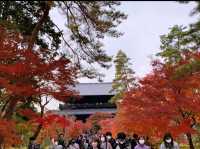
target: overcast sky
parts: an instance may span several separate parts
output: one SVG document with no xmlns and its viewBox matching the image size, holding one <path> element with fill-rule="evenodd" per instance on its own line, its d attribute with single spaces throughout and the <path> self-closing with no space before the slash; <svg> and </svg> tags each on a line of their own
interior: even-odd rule
<svg viewBox="0 0 200 149">
<path fill-rule="evenodd" d="M 194 8 L 195 4 L 192 2 L 188 4 L 181 4 L 177 2 L 164 1 L 162 2 L 155 1 L 151 2 L 150 1 L 146 2 L 145 1 L 135 2 L 129 1 L 124 3 L 123 1 L 119 9 L 128 15 L 128 18 L 118 27 L 119 31 L 124 32 L 123 36 L 119 38 L 105 38 L 104 42 L 106 51 L 110 55 L 116 55 L 117 51 L 121 49 L 126 53 L 131 60 L 133 67 L 132 67 L 138 77 L 141 77 L 151 71 L 150 61 L 151 62 L 150 57 L 154 56 L 159 50 L 160 42 L 160 35 L 168 33 L 170 27 L 174 25 L 187 25 L 197 20 L 197 16 L 190 17 L 190 11 Z M 107 70 L 101 69 L 99 70 L 105 74 L 104 82 L 111 82 L 114 77 L 115 72 L 114 70 L 114 66 Z M 58 23 L 60 27 L 64 27 L 65 20 L 61 17 L 59 13 L 53 10 L 50 14 L 53 19 Z M 58 102 L 53 102 L 48 105 L 48 108 L 53 109 L 57 109 L 58 106 Z M 81 79 L 80 78 L 80 82 L 97 82 L 97 80 Z"/>
</svg>

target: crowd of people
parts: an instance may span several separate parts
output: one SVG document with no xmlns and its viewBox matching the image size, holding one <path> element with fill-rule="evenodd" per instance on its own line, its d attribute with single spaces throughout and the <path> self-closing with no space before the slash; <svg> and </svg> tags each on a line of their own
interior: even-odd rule
<svg viewBox="0 0 200 149">
<path fill-rule="evenodd" d="M 126 134 L 122 132 L 118 133 L 116 139 L 114 139 L 111 132 L 108 132 L 104 134 L 93 134 L 95 135 L 89 134 L 83 134 L 76 138 L 69 140 L 71 141 L 66 142 L 64 138 L 64 134 L 59 134 L 59 135 L 57 139 L 52 138 L 51 140 L 51 144 L 49 149 L 154 149 L 154 148 L 149 141 L 149 138 L 145 136 L 139 136 L 135 133 L 131 138 L 126 136 Z M 161 144 L 159 149 L 179 149 L 179 146 L 177 142 L 175 142 L 171 134 L 170 133 L 166 133 L 163 138 L 163 142 Z M 35 147 L 33 142 L 29 144 L 29 148 L 27 149 L 39 149 L 36 145 Z"/>
</svg>

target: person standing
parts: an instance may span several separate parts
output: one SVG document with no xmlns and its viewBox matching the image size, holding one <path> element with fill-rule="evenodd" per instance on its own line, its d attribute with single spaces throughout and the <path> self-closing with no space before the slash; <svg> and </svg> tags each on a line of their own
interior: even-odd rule
<svg viewBox="0 0 200 149">
<path fill-rule="evenodd" d="M 62 149 L 64 148 L 60 145 L 58 145 L 58 141 L 53 138 L 51 138 L 51 142 L 49 148 L 50 149 Z"/>
<path fill-rule="evenodd" d="M 107 140 L 105 135 L 102 134 L 100 138 L 100 148 L 103 149 L 113 149 L 111 145 Z"/>
<path fill-rule="evenodd" d="M 150 147 L 145 144 L 145 137 L 144 136 L 140 136 L 138 142 L 138 143 L 135 147 L 134 149 L 150 149 Z"/>
<path fill-rule="evenodd" d="M 40 149 L 40 144 L 37 144 L 35 141 L 36 139 L 32 137 L 31 136 L 30 141 L 28 147 L 28 149 Z"/>
<path fill-rule="evenodd" d="M 78 143 L 77 143 L 75 139 L 72 139 L 69 144 L 69 145 L 68 149 L 80 149 L 80 147 Z"/>
<path fill-rule="evenodd" d="M 117 134 L 116 144 L 116 148 L 114 149 L 131 149 L 131 145 L 126 139 L 126 134 L 122 132 L 121 132 Z"/>
<path fill-rule="evenodd" d="M 85 137 L 84 136 L 82 141 L 83 147 L 83 149 L 88 149 L 89 147 L 89 140 Z"/>
<path fill-rule="evenodd" d="M 106 137 L 107 141 L 111 144 L 112 148 L 115 149 L 116 145 L 116 141 L 115 140 L 112 136 L 112 133 L 110 132 L 106 132 Z"/>
<path fill-rule="evenodd" d="M 137 134 L 133 134 L 133 137 L 130 141 L 131 145 L 131 149 L 135 149 L 135 147 L 138 143 L 138 135 Z"/>
<path fill-rule="evenodd" d="M 89 148 L 92 149 L 100 149 L 100 143 L 98 139 L 98 137 L 97 139 L 96 137 L 92 139 L 91 143 Z"/>
<path fill-rule="evenodd" d="M 64 138 L 64 134 L 62 132 L 60 135 L 59 133 L 58 140 L 58 145 L 60 145 L 64 148 L 62 149 L 66 149 L 66 146 Z"/>
<path fill-rule="evenodd" d="M 173 137 L 172 137 L 171 133 L 167 133 L 164 135 L 163 142 L 160 146 L 160 149 L 180 149 L 178 143 L 174 141 Z"/>
</svg>

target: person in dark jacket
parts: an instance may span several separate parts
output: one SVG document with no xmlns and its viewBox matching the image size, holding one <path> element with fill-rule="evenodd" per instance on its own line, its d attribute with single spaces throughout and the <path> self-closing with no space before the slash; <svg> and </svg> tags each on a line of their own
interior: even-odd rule
<svg viewBox="0 0 200 149">
<path fill-rule="evenodd" d="M 64 134 L 62 132 L 60 135 L 59 133 L 58 140 L 58 145 L 62 145 L 63 149 L 67 148 L 66 147 L 66 144 L 64 138 Z"/>
<path fill-rule="evenodd" d="M 126 134 L 122 132 L 121 132 L 117 134 L 116 144 L 116 148 L 114 149 L 131 149 L 131 143 L 130 145 L 129 141 L 126 140 Z"/>
<path fill-rule="evenodd" d="M 111 144 L 112 148 L 115 149 L 116 145 L 116 141 L 115 140 L 112 136 L 112 133 L 110 132 L 106 132 L 106 137 L 107 141 Z"/>
<path fill-rule="evenodd" d="M 31 137 L 30 140 L 28 147 L 28 149 L 40 149 L 40 145 L 35 142 L 35 138 Z"/>
<path fill-rule="evenodd" d="M 131 149 L 134 149 L 135 147 L 138 143 L 138 135 L 137 134 L 133 134 L 133 137 L 130 141 L 131 145 Z"/>
</svg>

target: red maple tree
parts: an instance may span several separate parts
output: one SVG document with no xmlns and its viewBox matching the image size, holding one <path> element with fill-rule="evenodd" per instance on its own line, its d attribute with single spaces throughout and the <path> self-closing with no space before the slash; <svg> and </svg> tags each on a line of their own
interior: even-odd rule
<svg viewBox="0 0 200 149">
<path fill-rule="evenodd" d="M 37 102 L 44 97 L 48 97 L 56 99 L 56 100 L 65 101 L 71 96 L 76 94 L 76 92 L 72 90 L 70 86 L 71 86 L 75 83 L 77 71 L 76 67 L 74 67 L 66 57 L 60 55 L 56 57 L 54 56 L 48 58 L 40 51 L 49 49 L 37 49 L 31 50 L 27 49 L 23 42 L 23 39 L 20 34 L 6 30 L 3 26 L 0 26 L 1 37 L 0 38 L 0 81 L 1 93 L 5 94 L 4 98 L 0 98 L 3 105 L 0 112 L 2 121 L 3 119 L 11 120 L 13 114 L 17 109 L 17 105 L 26 103 Z"/>
<path fill-rule="evenodd" d="M 200 52 L 194 53 L 186 53 L 185 58 L 176 65 L 168 65 L 155 60 L 153 63 L 153 72 L 145 77 L 139 81 L 140 85 L 138 88 L 133 89 L 129 92 L 127 92 L 119 106 L 119 111 L 116 117 L 116 127 L 129 133 L 138 132 L 136 133 L 152 136 L 162 137 L 166 131 L 170 131 L 176 136 L 180 134 L 184 134 L 186 135 L 191 149 L 195 148 L 194 147 L 192 141 L 191 135 L 196 132 L 195 126 L 200 112 L 200 98 L 199 94 L 200 80 L 200 72 L 196 70 L 189 73 L 179 73 L 189 66 L 191 62 L 191 58 L 195 61 L 200 61 Z"/>
</svg>

